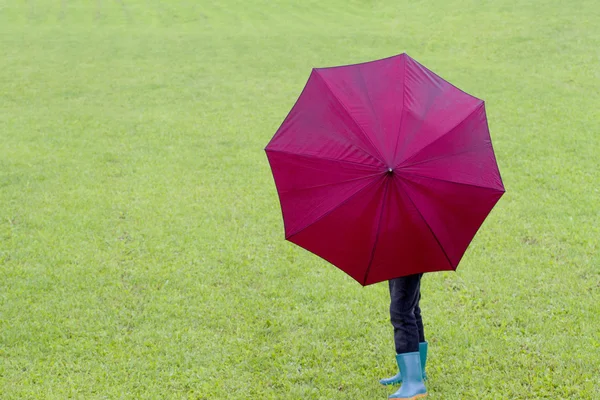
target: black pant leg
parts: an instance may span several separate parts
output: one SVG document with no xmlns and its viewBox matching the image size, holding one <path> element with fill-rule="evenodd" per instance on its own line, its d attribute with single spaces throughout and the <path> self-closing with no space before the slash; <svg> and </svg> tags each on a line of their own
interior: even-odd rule
<svg viewBox="0 0 600 400">
<path fill-rule="evenodd" d="M 419 342 L 424 342 L 425 340 L 424 329 L 422 320 L 420 307 L 419 305 L 421 296 L 420 293 L 420 289 L 419 291 L 419 296 L 416 307 L 414 312 L 417 325 L 419 340 Z"/>
<path fill-rule="evenodd" d="M 420 281 L 422 274 L 416 274 L 390 280 L 389 285 L 391 302 L 390 303 L 390 317 L 392 325 L 394 328 L 394 339 L 397 354 L 419 351 L 419 342 L 422 335 L 422 321 L 420 315 L 420 308 L 418 311 L 420 330 L 415 313 L 418 306 L 420 295 Z"/>
</svg>

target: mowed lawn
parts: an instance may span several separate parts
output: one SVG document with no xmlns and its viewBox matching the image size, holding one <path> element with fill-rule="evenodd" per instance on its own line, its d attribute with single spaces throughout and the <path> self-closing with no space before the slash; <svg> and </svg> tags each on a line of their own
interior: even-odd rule
<svg viewBox="0 0 600 400">
<path fill-rule="evenodd" d="M 379 386 L 378 379 L 395 371 L 386 283 L 364 287 L 315 256 L 283 240 L 283 227 L 276 191 L 263 150 L 303 88 L 311 68 L 361 62 L 405 52 L 469 93 L 485 99 L 493 142 L 507 192 L 478 233 L 456 273 L 435 273 L 424 277 L 422 306 L 430 349 L 427 385 L 431 399 L 600 399 L 600 6 L 595 0 L 565 1 L 284 1 L 46 0 L 0 1 L 0 399 L 385 399 L 394 389 Z"/>
</svg>

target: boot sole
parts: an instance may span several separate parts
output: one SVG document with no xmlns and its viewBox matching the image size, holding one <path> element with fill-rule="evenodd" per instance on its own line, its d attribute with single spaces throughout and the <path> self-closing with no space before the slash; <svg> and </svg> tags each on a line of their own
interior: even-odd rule
<svg viewBox="0 0 600 400">
<path fill-rule="evenodd" d="M 415 400 L 425 398 L 428 394 L 429 393 L 425 393 L 423 394 L 419 394 L 409 398 L 396 398 L 399 400 Z M 394 400 L 394 398 L 389 398 L 390 400 Z"/>
</svg>

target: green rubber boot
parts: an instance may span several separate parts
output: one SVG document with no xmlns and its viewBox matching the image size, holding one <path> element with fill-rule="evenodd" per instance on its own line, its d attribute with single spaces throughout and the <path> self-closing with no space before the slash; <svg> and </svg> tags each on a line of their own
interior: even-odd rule
<svg viewBox="0 0 600 400">
<path fill-rule="evenodd" d="M 427 357 L 428 345 L 427 341 L 419 343 L 419 351 L 422 369 L 423 379 L 427 381 L 427 377 L 425 372 L 425 368 Z M 391 377 L 382 379 L 379 382 L 383 385 L 393 385 L 402 383 L 402 375 L 399 368 L 398 372 L 397 374 Z"/>
<path fill-rule="evenodd" d="M 423 398 L 427 396 L 427 392 L 424 383 L 423 383 L 422 370 L 419 352 L 413 352 L 411 353 L 407 353 L 399 354 L 396 356 L 401 374 L 403 379 L 402 385 L 396 392 L 389 396 L 389 399 L 398 399 L 413 400 Z"/>
</svg>

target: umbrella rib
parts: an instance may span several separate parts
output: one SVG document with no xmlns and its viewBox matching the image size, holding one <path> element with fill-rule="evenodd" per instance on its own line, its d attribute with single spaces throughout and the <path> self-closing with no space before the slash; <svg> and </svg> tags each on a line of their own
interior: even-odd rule
<svg viewBox="0 0 600 400">
<path fill-rule="evenodd" d="M 400 135 L 402 127 L 402 123 L 404 118 L 405 112 L 405 103 L 406 81 L 406 57 L 404 60 L 402 88 L 402 107 L 399 126 L 398 127 L 398 131 L 396 136 L 396 140 L 394 148 L 394 152 L 392 162 L 396 159 L 397 153 L 398 144 L 400 139 Z"/>
<path fill-rule="evenodd" d="M 374 144 L 371 139 L 364 130 L 361 125 L 357 122 L 349 111 L 346 106 L 339 98 L 321 74 L 316 70 L 316 75 L 320 77 L 323 82 L 325 86 L 344 110 L 350 119 L 352 121 L 367 140 L 371 146 L 375 151 L 377 153 L 378 159 L 384 166 L 385 159 Z M 368 155 L 374 156 L 364 150 Z"/>
<path fill-rule="evenodd" d="M 405 175 L 411 175 L 427 179 L 429 179 L 452 184 L 467 186 L 473 187 L 481 189 L 486 189 L 493 190 L 504 193 L 504 191 L 497 188 L 488 186 L 484 186 L 473 184 L 458 182 L 445 179 L 437 178 L 424 175 L 416 173 L 403 171 L 402 174 Z"/>
<path fill-rule="evenodd" d="M 429 117 L 430 113 L 434 108 L 435 105 L 443 98 L 445 93 L 449 88 L 438 85 L 435 81 L 430 75 L 429 72 L 431 72 L 418 63 L 417 61 L 413 59 L 418 68 L 424 73 L 429 81 L 442 91 L 440 94 L 428 100 L 423 116 L 419 120 L 418 125 L 416 129 L 411 130 L 411 135 L 404 137 L 404 140 L 402 148 L 402 154 L 410 143 L 411 142 L 407 142 L 407 139 L 411 138 L 411 141 L 421 133 L 425 124 Z M 396 157 L 398 150 L 396 147 L 395 150 L 394 157 Z"/>
<path fill-rule="evenodd" d="M 432 158 L 430 158 L 410 164 L 402 165 L 402 169 L 429 163 L 434 161 L 469 153 L 475 150 L 485 149 L 488 147 L 484 145 L 477 145 L 461 151 L 454 153 L 447 154 Z"/>
<path fill-rule="evenodd" d="M 374 177 L 375 176 L 382 174 L 380 173 L 376 173 L 356 178 L 350 179 L 337 182 L 330 183 L 306 187 L 300 189 L 296 189 L 284 191 L 280 191 L 280 193 L 295 193 L 303 191 L 309 190 L 326 187 L 329 186 L 334 186 L 340 184 L 352 182 Z"/>
<path fill-rule="evenodd" d="M 368 87 L 361 69 L 360 70 L 360 66 L 357 70 L 362 82 L 363 89 L 366 95 L 369 105 L 370 111 L 373 117 L 374 115 L 375 117 L 375 112 L 371 97 L 369 93 Z M 381 123 L 381 119 L 379 118 L 374 118 L 378 125 L 379 131 L 380 135 L 382 131 Z M 383 160 L 389 165 L 394 160 Z"/>
<path fill-rule="evenodd" d="M 446 132 L 441 135 L 431 142 L 426 145 L 420 149 L 415 153 L 408 158 L 400 162 L 396 167 L 396 168 L 409 161 L 413 159 L 420 154 L 425 150 L 449 133 L 453 131 L 462 124 L 472 115 L 477 111 L 485 104 L 482 100 L 478 106 L 473 109 L 468 115 L 453 127 Z"/>
<path fill-rule="evenodd" d="M 381 167 L 368 164 L 365 164 L 351 161 L 342 159 L 338 159 L 326 157 L 319 156 L 315 154 L 307 153 L 296 153 L 288 151 L 280 150 L 266 149 L 264 150 L 268 153 L 269 152 L 273 152 L 311 158 L 322 160 L 338 162 L 356 165 L 375 170 L 380 170 Z M 373 157 L 370 154 L 368 155 Z"/>
<path fill-rule="evenodd" d="M 380 180 L 374 180 L 363 187 L 358 190 L 343 201 L 330 209 L 314 221 L 309 223 L 302 227 L 295 230 L 294 232 L 287 235 L 285 239 L 288 240 L 300 232 L 312 225 L 313 225 L 329 215 L 333 212 L 340 207 L 344 205 L 361 193 L 366 189 L 372 186 Z M 382 178 L 385 177 L 385 174 L 381 174 Z"/>
<path fill-rule="evenodd" d="M 381 209 L 376 230 L 376 235 L 370 257 L 365 273 L 362 284 L 366 286 L 367 279 L 370 272 L 371 268 L 374 258 L 380 234 L 380 228 L 384 213 L 387 194 L 389 189 L 390 179 L 386 179 L 386 185 L 384 189 L 384 193 L 382 198 L 382 202 Z"/>
<path fill-rule="evenodd" d="M 443 246 L 435 234 L 425 218 L 409 194 L 408 190 L 404 190 L 404 192 L 411 203 L 415 209 L 433 237 L 438 244 L 449 264 L 452 269 L 454 269 L 454 266 L 447 253 Z M 405 186 L 405 183 L 399 178 L 400 183 Z"/>
</svg>

